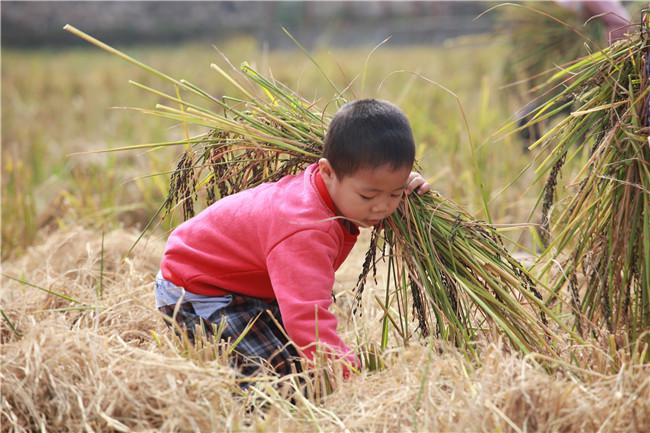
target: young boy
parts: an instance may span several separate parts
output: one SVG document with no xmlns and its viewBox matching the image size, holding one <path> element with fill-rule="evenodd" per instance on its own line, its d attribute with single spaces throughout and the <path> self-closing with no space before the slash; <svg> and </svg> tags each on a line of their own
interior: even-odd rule
<svg viewBox="0 0 650 433">
<path fill-rule="evenodd" d="M 160 310 L 177 321 L 193 340 L 195 326 L 202 326 L 208 334 L 221 324 L 223 331 L 219 338 L 233 342 L 245 333 L 234 349 L 238 355 L 233 359 L 245 375 L 252 375 L 261 363 L 267 363 L 281 375 L 300 369 L 299 357 L 308 362 L 313 359 L 317 343 L 332 357 L 344 359 L 357 368 L 359 360 L 336 333 L 337 320 L 329 310 L 335 273 L 354 245 L 361 227 L 372 227 L 394 212 L 405 195 L 417 189 L 420 194 L 429 191 L 429 186 L 419 174 L 411 172 L 415 154 L 414 140 L 408 120 L 398 107 L 384 101 L 369 99 L 347 103 L 336 113 L 326 134 L 323 157 L 303 172 L 223 198 L 175 229 L 169 238 L 156 281 L 156 303 Z"/>
</svg>

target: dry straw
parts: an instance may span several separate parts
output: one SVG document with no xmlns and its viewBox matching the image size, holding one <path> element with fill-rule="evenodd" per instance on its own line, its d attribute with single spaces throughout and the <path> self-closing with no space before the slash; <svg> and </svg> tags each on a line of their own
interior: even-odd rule
<svg viewBox="0 0 650 433">
<path fill-rule="evenodd" d="M 414 345 L 386 357 L 384 371 L 362 373 L 345 382 L 318 403 L 298 398 L 295 405 L 282 396 L 277 378 L 264 378 L 248 393 L 240 392 L 234 371 L 207 350 L 182 351 L 177 342 L 169 340 L 161 315 L 155 311 L 151 284 L 164 245 L 162 240 L 152 239 L 139 243 L 130 259 L 123 257 L 139 233 L 119 230 L 108 232 L 102 249 L 100 232 L 75 228 L 44 236 L 41 243 L 29 249 L 21 258 L 3 265 L 17 275 L 28 274 L 30 283 L 53 290 L 95 308 L 81 311 L 65 309 L 75 304 L 12 281 L 3 281 L 3 306 L 22 336 L 2 325 L 2 350 L 0 354 L 0 432 L 166 431 L 558 431 L 645 432 L 650 425 L 650 375 L 647 367 L 621 358 L 617 361 L 607 353 L 593 347 L 583 347 L 577 352 L 578 366 L 567 365 L 570 360 L 556 361 L 562 370 L 550 376 L 533 358 L 508 353 L 498 346 L 483 346 L 480 366 L 467 360 L 461 352 L 445 343 L 425 347 Z M 103 260 L 103 297 L 97 295 Z M 344 338 L 353 341 L 355 336 L 344 328 Z M 364 332 L 371 332 L 374 323 L 366 322 Z M 351 301 L 349 294 L 343 294 L 342 301 Z"/>
<path fill-rule="evenodd" d="M 384 224 L 381 235 L 376 234 L 371 248 L 385 244 L 391 272 L 383 306 L 385 311 L 382 347 L 386 347 L 391 323 L 406 344 L 413 336 L 411 309 L 423 335 L 433 334 L 473 353 L 477 335 L 498 331 L 505 335 L 513 348 L 525 352 L 553 353 L 556 341 L 546 319 L 553 317 L 528 273 L 507 251 L 493 227 L 473 219 L 456 205 L 436 194 L 406 199 L 399 211 Z M 66 30 L 148 71 L 173 85 L 173 91 L 166 92 L 135 83 L 139 87 L 167 100 L 167 104 L 158 104 L 155 109 L 141 111 L 189 125 L 205 127 L 208 132 L 173 143 L 158 143 L 130 148 L 155 147 L 176 144 L 186 148 L 173 175 L 169 197 L 165 205 L 169 210 L 181 205 L 185 218 L 192 216 L 199 191 L 204 190 L 208 203 L 223 196 L 295 173 L 316 160 L 321 153 L 323 137 L 328 121 L 327 114 L 280 83 L 265 77 L 246 64 L 231 74 L 213 64 L 212 69 L 237 88 L 242 97 L 214 97 L 186 80 L 176 80 L 112 48 L 71 26 L 66 26 Z M 336 104 L 344 102 L 342 92 L 336 90 Z M 365 275 L 374 263 L 374 259 L 365 268 Z M 363 274 L 358 290 L 363 287 Z"/>
</svg>

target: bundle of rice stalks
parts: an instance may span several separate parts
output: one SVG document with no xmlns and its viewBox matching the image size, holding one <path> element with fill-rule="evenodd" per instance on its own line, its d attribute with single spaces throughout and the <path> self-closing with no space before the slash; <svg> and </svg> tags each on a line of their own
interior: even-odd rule
<svg viewBox="0 0 650 433">
<path fill-rule="evenodd" d="M 530 121 L 531 112 L 549 100 L 558 101 L 552 111 L 557 114 L 568 114 L 570 106 L 555 98 L 561 91 L 561 87 L 544 86 L 547 77 L 559 68 L 565 67 L 583 56 L 607 47 L 609 38 L 618 38 L 626 31 L 625 20 L 625 9 L 611 10 L 604 14 L 599 12 L 608 8 L 604 6 L 590 6 L 589 2 L 566 2 L 562 5 L 557 2 L 541 2 L 525 1 L 517 4 L 507 3 L 494 6 L 500 10 L 498 31 L 505 36 L 509 49 L 504 62 L 504 75 L 507 86 L 512 88 L 520 106 L 515 115 L 520 126 Z M 521 136 L 530 144 L 541 136 L 542 126 L 533 122 L 528 128 L 521 130 Z"/>
<path fill-rule="evenodd" d="M 517 351 L 553 353 L 555 341 L 546 319 L 549 312 L 527 271 L 509 255 L 493 227 L 473 219 L 457 206 L 435 194 L 423 197 L 411 196 L 382 227 L 376 229 L 358 289 L 360 297 L 365 277 L 374 265 L 379 247 L 386 252 L 390 265 L 389 286 L 386 290 L 383 347 L 387 345 L 388 331 L 391 322 L 406 343 L 413 333 L 409 310 L 413 310 L 423 335 L 432 333 L 474 353 L 476 335 L 501 331 Z M 199 125 L 207 128 L 207 132 L 175 142 L 149 144 L 129 148 L 156 147 L 166 145 L 186 145 L 185 150 L 173 175 L 167 209 L 182 205 L 185 218 L 194 215 L 194 204 L 203 189 L 208 204 L 226 195 L 297 172 L 319 158 L 329 117 L 327 113 L 281 84 L 263 76 L 245 63 L 238 72 L 228 74 L 216 65 L 211 66 L 242 93 L 242 98 L 228 97 L 216 98 L 185 80 L 177 80 L 137 61 L 70 26 L 66 30 L 147 70 L 173 84 L 176 91 L 172 94 L 133 83 L 177 106 L 158 104 L 154 110 L 140 110 L 150 114 L 174 120 L 186 125 Z M 336 91 L 336 104 L 345 102 L 342 92 Z M 209 102 L 209 109 L 192 101 Z"/>
<path fill-rule="evenodd" d="M 564 90 L 535 112 L 534 124 L 547 116 L 551 106 L 561 100 L 567 100 L 578 108 L 542 136 L 532 147 L 539 146 L 551 149 L 537 170 L 540 176 L 549 175 L 540 201 L 543 205 L 543 231 L 551 230 L 552 238 L 544 254 L 545 259 L 562 262 L 562 271 L 554 279 L 552 294 L 557 295 L 563 287 L 568 287 L 578 330 L 582 332 L 587 325 L 604 326 L 611 334 L 626 335 L 630 343 L 650 344 L 650 203 L 650 153 L 648 113 L 648 34 L 646 17 L 642 31 L 601 51 L 583 58 L 552 76 L 547 86 L 564 85 Z M 554 203 L 557 180 L 565 164 L 581 151 L 586 151 L 589 157 L 575 180 L 571 182 L 572 194 L 562 203 Z M 550 262 L 540 269 L 544 273 L 551 267 Z"/>
<path fill-rule="evenodd" d="M 520 83 L 519 90 L 523 93 L 521 96 L 529 97 L 531 92 L 544 81 L 543 74 L 547 71 L 554 69 L 558 66 L 582 57 L 589 52 L 599 50 L 607 46 L 607 31 L 598 19 L 585 21 L 577 11 L 553 2 L 531 2 L 516 4 L 509 3 L 498 5 L 500 12 L 498 19 L 498 32 L 507 37 L 510 50 L 504 64 L 507 83 Z"/>
</svg>

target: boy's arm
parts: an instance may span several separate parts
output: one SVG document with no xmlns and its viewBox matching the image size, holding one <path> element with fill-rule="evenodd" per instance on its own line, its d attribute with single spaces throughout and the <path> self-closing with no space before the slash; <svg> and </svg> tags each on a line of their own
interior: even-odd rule
<svg viewBox="0 0 650 433">
<path fill-rule="evenodd" d="M 313 360 L 316 342 L 323 343 L 337 357 L 343 357 L 353 365 L 360 366 L 356 356 L 345 344 L 337 334 L 337 319 L 329 310 L 332 300 L 332 290 L 334 282 L 334 261 L 338 252 L 336 241 L 327 233 L 316 230 L 306 230 L 294 234 L 277 244 L 267 256 L 267 267 L 275 295 L 281 312 L 283 324 L 289 336 L 308 359 Z"/>
</svg>

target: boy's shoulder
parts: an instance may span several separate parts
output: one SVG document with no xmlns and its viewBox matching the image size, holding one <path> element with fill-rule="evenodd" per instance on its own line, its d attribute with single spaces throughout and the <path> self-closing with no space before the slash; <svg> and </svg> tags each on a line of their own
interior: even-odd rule
<svg viewBox="0 0 650 433">
<path fill-rule="evenodd" d="M 294 175 L 285 176 L 276 182 L 266 183 L 237 195 L 240 197 L 220 209 L 218 218 L 223 226 L 224 221 L 231 221 L 228 225 L 230 230 L 255 233 L 269 245 L 275 245 L 288 239 L 309 239 L 310 243 L 326 239 L 331 239 L 327 243 L 339 244 L 345 237 L 343 230 L 333 211 L 322 196 L 316 182 L 316 163 Z"/>
<path fill-rule="evenodd" d="M 328 205 L 317 185 L 316 181 L 317 165 L 313 164 L 295 175 L 288 175 L 275 182 L 269 182 L 222 199 L 214 203 L 214 212 L 230 214 L 235 213 L 241 217 L 259 217 L 267 221 L 278 219 L 283 220 L 288 224 L 305 224 L 310 223 L 321 228 L 325 228 L 330 224 L 323 224 L 336 215 Z"/>
<path fill-rule="evenodd" d="M 317 167 L 314 163 L 301 172 L 294 175 L 285 176 L 276 183 L 271 184 L 268 191 L 270 195 L 270 208 L 278 213 L 300 219 L 313 220 L 326 218 L 334 216 L 334 212 L 331 210 L 318 187 L 316 180 Z"/>
</svg>

